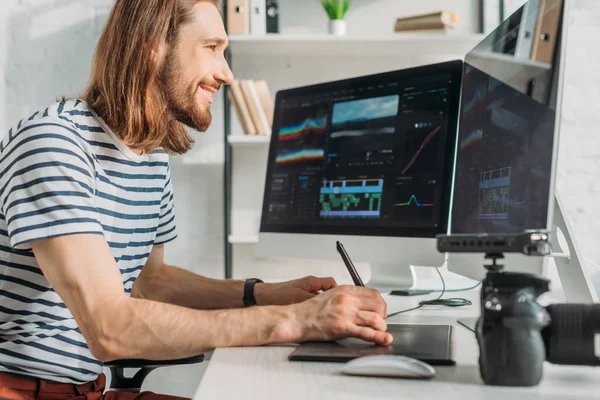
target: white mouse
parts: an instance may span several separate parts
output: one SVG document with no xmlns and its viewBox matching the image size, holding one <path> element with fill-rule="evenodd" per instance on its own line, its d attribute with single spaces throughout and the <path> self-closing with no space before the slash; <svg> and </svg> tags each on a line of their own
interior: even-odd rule
<svg viewBox="0 0 600 400">
<path fill-rule="evenodd" d="M 419 360 L 409 357 L 397 355 L 376 355 L 357 358 L 350 361 L 345 364 L 342 369 L 342 374 L 353 375 L 368 376 L 391 377 L 422 379 L 432 379 L 435 375 L 435 369 L 428 364 Z"/>
</svg>

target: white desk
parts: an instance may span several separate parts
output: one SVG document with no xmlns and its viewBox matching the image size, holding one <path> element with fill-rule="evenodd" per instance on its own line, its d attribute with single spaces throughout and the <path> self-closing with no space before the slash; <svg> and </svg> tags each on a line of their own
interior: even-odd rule
<svg viewBox="0 0 600 400">
<path fill-rule="evenodd" d="M 340 372 L 343 363 L 289 362 L 286 357 L 293 351 L 293 347 L 278 347 L 272 346 L 248 348 L 217 349 L 213 355 L 195 396 L 197 400 L 224 399 L 290 400 L 361 399 L 406 399 L 465 400 L 476 399 L 495 400 L 548 399 L 552 400 L 573 399 L 600 399 L 600 368 L 560 366 L 545 363 L 543 380 L 540 385 L 532 388 L 509 388 L 484 385 L 479 375 L 477 342 L 474 334 L 456 323 L 456 317 L 475 316 L 479 313 L 476 301 L 479 290 L 468 293 L 456 293 L 445 296 L 467 297 L 473 301 L 473 306 L 456 309 L 427 307 L 391 318 L 388 323 L 441 324 L 455 324 L 454 333 L 457 365 L 452 367 L 436 367 L 436 377 L 430 381 L 400 379 L 344 376 Z M 429 295 L 419 298 L 387 297 L 389 313 L 409 307 Z"/>
</svg>

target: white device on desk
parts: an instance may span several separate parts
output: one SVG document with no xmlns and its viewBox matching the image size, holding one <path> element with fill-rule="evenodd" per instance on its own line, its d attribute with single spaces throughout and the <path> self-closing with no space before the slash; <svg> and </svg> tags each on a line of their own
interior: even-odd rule
<svg viewBox="0 0 600 400">
<path fill-rule="evenodd" d="M 435 375 L 435 369 L 428 364 L 419 360 L 410 357 L 395 355 L 376 355 L 357 358 L 346 363 L 342 369 L 342 373 L 348 375 L 367 376 L 390 377 L 420 379 L 432 379 Z"/>
<path fill-rule="evenodd" d="M 258 255 L 342 261 L 336 251 L 336 241 L 342 241 L 355 260 L 371 263 L 371 277 L 367 284 L 384 292 L 394 289 L 407 289 L 414 286 L 415 277 L 411 265 L 437 267 L 444 263 L 444 255 L 436 251 L 435 235 L 447 231 L 451 179 L 462 70 L 462 60 L 280 91 L 276 95 L 274 120 L 269 152 L 261 224 L 257 251 Z"/>
<path fill-rule="evenodd" d="M 518 57 L 524 51 L 515 52 L 515 48 L 521 45 L 518 41 L 510 42 L 508 32 L 518 33 L 527 28 L 525 23 L 534 4 L 530 3 L 518 10 L 466 56 L 456 160 L 451 208 L 450 234 L 486 234 L 521 233 L 529 229 L 545 229 L 552 232 L 551 241 L 554 261 L 568 302 L 597 302 L 598 298 L 582 264 L 584 259 L 576 243 L 555 189 L 565 67 L 569 0 L 543 1 L 537 12 L 541 33 L 526 57 Z M 448 270 L 478 280 L 484 279 L 485 274 L 483 254 L 448 253 Z M 519 254 L 506 254 L 502 263 L 507 271 L 546 275 L 548 257 L 530 257 Z M 557 229 L 561 230 L 565 237 L 567 245 L 563 251 Z"/>
</svg>

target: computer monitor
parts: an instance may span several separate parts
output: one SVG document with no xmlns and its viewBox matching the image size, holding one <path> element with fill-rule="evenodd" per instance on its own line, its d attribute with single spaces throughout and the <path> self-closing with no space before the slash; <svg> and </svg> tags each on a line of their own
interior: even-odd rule
<svg viewBox="0 0 600 400">
<path fill-rule="evenodd" d="M 336 241 L 341 241 L 354 261 L 370 262 L 372 275 L 368 285 L 383 290 L 412 287 L 415 280 L 410 265 L 441 266 L 445 257 L 436 251 L 435 235 L 447 231 L 451 177 L 462 71 L 462 60 L 278 91 L 276 96 L 273 132 L 270 144 L 258 247 L 257 252 L 262 255 L 331 260 L 341 260 L 336 250 Z"/>
<path fill-rule="evenodd" d="M 528 229 L 547 229 L 553 231 L 552 242 L 559 274 L 568 300 L 591 301 L 595 294 L 581 267 L 579 254 L 571 236 L 555 193 L 555 181 L 559 139 L 566 32 L 567 0 L 530 0 L 507 19 L 466 56 L 464 70 L 451 212 L 450 233 L 521 233 Z M 485 272 L 482 255 L 451 253 L 448 258 L 449 270 L 476 279 L 483 279 Z M 545 275 L 548 259 L 509 254 L 503 263 L 507 270 Z M 565 252 L 559 252 L 557 226 L 565 234 L 569 249 Z"/>
</svg>

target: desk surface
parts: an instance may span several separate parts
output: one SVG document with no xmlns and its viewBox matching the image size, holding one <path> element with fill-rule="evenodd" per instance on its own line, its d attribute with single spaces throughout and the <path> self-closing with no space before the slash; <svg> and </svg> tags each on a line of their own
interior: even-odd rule
<svg viewBox="0 0 600 400">
<path fill-rule="evenodd" d="M 340 373 L 343 363 L 289 362 L 286 357 L 295 349 L 292 345 L 285 347 L 272 346 L 247 348 L 217 349 L 213 355 L 196 394 L 195 399 L 232 399 L 237 398 L 266 400 L 271 399 L 286 400 L 342 398 L 346 400 L 357 399 L 457 399 L 464 400 L 477 399 L 496 400 L 545 399 L 556 400 L 569 398 L 580 399 L 600 399 L 600 368 L 560 366 L 545 363 L 543 380 L 540 385 L 532 388 L 509 388 L 484 385 L 479 375 L 477 342 L 474 334 L 456 323 L 456 318 L 475 316 L 479 312 L 475 301 L 478 290 L 465 294 L 460 292 L 460 297 L 471 298 L 475 305 L 458 309 L 429 307 L 390 318 L 389 323 L 438 324 L 451 324 L 455 326 L 454 335 L 457 365 L 452 367 L 436 367 L 436 377 L 430 381 L 424 381 L 401 379 L 345 376 Z M 388 297 L 388 312 L 409 308 L 420 300 L 431 296 L 418 298 Z"/>
</svg>

